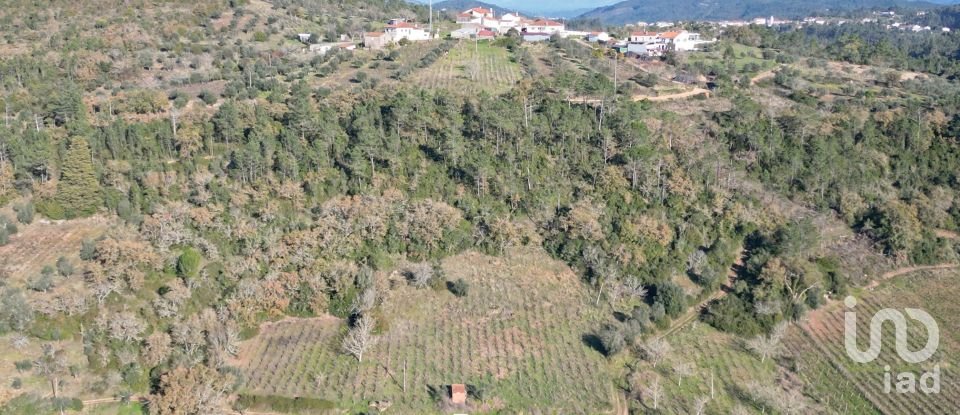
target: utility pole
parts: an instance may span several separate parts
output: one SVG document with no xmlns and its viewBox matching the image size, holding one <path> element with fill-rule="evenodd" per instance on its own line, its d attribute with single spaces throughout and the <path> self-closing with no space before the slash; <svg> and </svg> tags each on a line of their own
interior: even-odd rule
<svg viewBox="0 0 960 415">
<path fill-rule="evenodd" d="M 432 38 L 434 34 L 433 17 L 432 0 L 430 0 L 429 5 L 429 19 L 430 37 Z"/>
<path fill-rule="evenodd" d="M 614 51 L 613 59 L 614 73 L 614 89 L 613 93 L 615 98 L 617 93 L 618 87 L 617 88 L 618 82 L 618 58 L 619 52 L 615 50 Z"/>
</svg>

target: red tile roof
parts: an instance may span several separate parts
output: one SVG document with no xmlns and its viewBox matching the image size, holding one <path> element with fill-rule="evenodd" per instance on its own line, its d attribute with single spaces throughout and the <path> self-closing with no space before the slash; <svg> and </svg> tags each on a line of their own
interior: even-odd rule
<svg viewBox="0 0 960 415">
<path fill-rule="evenodd" d="M 482 30 L 477 33 L 478 38 L 479 37 L 491 37 L 495 36 L 495 33 L 489 30 Z"/>
<path fill-rule="evenodd" d="M 659 36 L 665 39 L 674 39 L 681 34 L 679 33 L 681 32 L 665 32 Z"/>
<path fill-rule="evenodd" d="M 417 25 L 405 22 L 400 22 L 390 25 L 388 25 L 387 28 L 418 28 L 418 26 Z"/>
<path fill-rule="evenodd" d="M 531 22 L 530 21 L 530 25 L 539 26 L 563 26 L 563 24 L 551 20 L 543 19 L 538 19 Z"/>
<path fill-rule="evenodd" d="M 481 14 L 488 14 L 492 13 L 492 10 L 483 8 L 481 7 L 476 7 L 466 11 L 469 12 L 475 12 Z"/>
</svg>

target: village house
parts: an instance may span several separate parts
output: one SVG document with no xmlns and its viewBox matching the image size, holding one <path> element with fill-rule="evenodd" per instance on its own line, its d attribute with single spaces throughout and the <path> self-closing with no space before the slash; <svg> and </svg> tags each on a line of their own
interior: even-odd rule
<svg viewBox="0 0 960 415">
<path fill-rule="evenodd" d="M 429 32 L 425 29 L 421 28 L 417 25 L 405 22 L 399 22 L 385 27 L 384 32 L 389 36 L 393 42 L 398 42 L 404 39 L 412 42 L 429 40 L 430 38 Z"/>
<path fill-rule="evenodd" d="M 672 46 L 673 50 L 681 52 L 697 50 L 698 45 L 709 42 L 702 41 L 699 34 L 685 31 L 681 31 L 677 32 L 667 32 L 662 34 L 661 37 L 663 38 Z"/>
<path fill-rule="evenodd" d="M 546 33 L 551 35 L 554 34 L 564 32 L 566 26 L 562 23 L 546 19 L 537 19 L 532 21 L 527 21 L 522 24 L 522 31 L 533 33 Z"/>
<path fill-rule="evenodd" d="M 496 34 L 495 32 L 488 30 L 481 30 L 476 34 L 475 38 L 478 40 L 492 40 L 495 38 Z"/>
<path fill-rule="evenodd" d="M 523 17 L 516 13 L 507 13 L 500 17 L 501 26 L 506 27 L 508 31 L 510 28 L 514 28 L 519 27 L 522 23 L 524 19 Z"/>
<path fill-rule="evenodd" d="M 587 35 L 587 41 L 593 43 L 605 43 L 611 40 L 611 36 L 606 32 L 593 32 Z"/>
<path fill-rule="evenodd" d="M 366 48 L 376 50 L 382 49 L 388 46 L 392 42 L 390 36 L 383 32 L 368 32 L 364 34 L 363 39 L 363 43 Z"/>
<path fill-rule="evenodd" d="M 660 34 L 656 32 L 633 32 L 628 36 L 628 41 L 632 43 L 646 43 L 657 42 L 659 38 Z"/>
<path fill-rule="evenodd" d="M 626 51 L 641 56 L 662 56 L 667 50 L 681 51 L 679 52 L 697 50 L 699 45 L 711 42 L 702 40 L 699 34 L 682 30 L 681 31 L 659 32 L 634 32 L 630 34 L 626 47 Z"/>
<path fill-rule="evenodd" d="M 493 10 L 480 7 L 475 7 L 457 15 L 457 24 L 482 24 L 484 19 L 494 19 L 495 15 Z"/>
<path fill-rule="evenodd" d="M 412 42 L 425 41 L 431 38 L 429 31 L 415 24 L 394 19 L 392 24 L 388 24 L 382 32 L 369 32 L 364 34 L 363 43 L 365 47 L 374 50 L 381 49 L 391 44 L 404 40 Z"/>
</svg>

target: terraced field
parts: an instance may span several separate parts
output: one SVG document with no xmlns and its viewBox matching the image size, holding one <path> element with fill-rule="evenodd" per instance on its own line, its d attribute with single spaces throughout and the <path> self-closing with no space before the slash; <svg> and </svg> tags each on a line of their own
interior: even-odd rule
<svg viewBox="0 0 960 415">
<path fill-rule="evenodd" d="M 831 309 L 812 313 L 809 320 L 787 338 L 786 345 L 803 367 L 812 384 L 820 384 L 825 395 L 820 398 L 840 413 L 869 413 L 902 414 L 925 413 L 960 413 L 960 386 L 956 381 L 960 338 L 957 331 L 960 327 L 960 305 L 955 299 L 957 292 L 956 284 L 960 277 L 956 271 L 925 271 L 898 278 L 860 296 L 855 310 L 858 316 L 858 337 L 861 349 L 867 347 L 870 318 L 881 309 L 890 308 L 900 310 L 910 307 L 925 310 L 936 319 L 940 330 L 940 348 L 929 361 L 916 364 L 906 363 L 896 354 L 893 324 L 884 324 L 882 352 L 876 361 L 864 364 L 855 363 L 846 354 L 844 346 L 844 308 L 839 304 Z M 941 372 L 941 392 L 936 394 L 885 392 L 884 369 L 888 364 L 895 384 L 897 374 L 908 371 L 918 375 L 939 365 Z M 919 350 L 928 339 L 923 326 L 908 319 L 908 343 L 910 350 Z"/>
<path fill-rule="evenodd" d="M 265 326 L 259 335 L 243 344 L 238 365 L 245 374 L 247 392 L 292 396 L 309 396 L 331 400 L 346 406 L 362 406 L 371 401 L 389 401 L 401 411 L 429 412 L 438 408 L 427 387 L 463 383 L 481 386 L 484 396 L 483 402 L 474 402 L 473 410 L 491 410 L 549 412 L 546 408 L 564 408 L 565 413 L 604 413 L 611 409 L 610 377 L 605 359 L 582 339 L 596 327 L 600 315 L 589 303 L 590 297 L 568 267 L 550 259 L 538 248 L 515 253 L 503 259 L 468 253 L 446 260 L 442 266 L 449 280 L 462 278 L 470 283 L 469 296 L 460 299 L 445 291 L 417 290 L 404 285 L 388 292 L 381 314 L 390 318 L 377 346 L 360 363 L 338 351 L 345 325 L 334 317 L 285 321 Z M 407 393 L 403 390 L 404 362 L 406 367 Z"/>
<path fill-rule="evenodd" d="M 445 89 L 455 93 L 476 94 L 483 92 L 498 94 L 506 92 L 523 76 L 521 67 L 513 58 L 507 49 L 485 42 L 462 41 L 432 65 L 416 73 L 412 78 L 413 82 L 424 88 Z"/>
<path fill-rule="evenodd" d="M 10 243 L 0 248 L 0 270 L 14 280 L 21 281 L 39 274 L 44 267 L 54 265 L 60 256 L 65 256 L 76 264 L 79 259 L 79 251 L 83 240 L 99 238 L 104 233 L 110 224 L 107 220 L 101 217 L 93 217 L 87 219 L 64 221 L 47 221 L 39 218 L 31 224 L 18 226 L 19 232 L 10 237 Z"/>
</svg>

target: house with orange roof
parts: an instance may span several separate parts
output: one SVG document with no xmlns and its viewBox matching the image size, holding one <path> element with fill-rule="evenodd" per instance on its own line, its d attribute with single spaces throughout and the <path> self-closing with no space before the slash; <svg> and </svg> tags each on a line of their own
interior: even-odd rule
<svg viewBox="0 0 960 415">
<path fill-rule="evenodd" d="M 363 36 L 363 44 L 365 48 L 376 50 L 382 49 L 388 46 L 392 41 L 390 36 L 383 32 L 366 32 Z"/>
<path fill-rule="evenodd" d="M 543 18 L 539 19 L 524 21 L 521 26 L 521 32 L 540 33 L 554 34 L 564 32 L 566 24 L 559 22 Z"/>
</svg>

